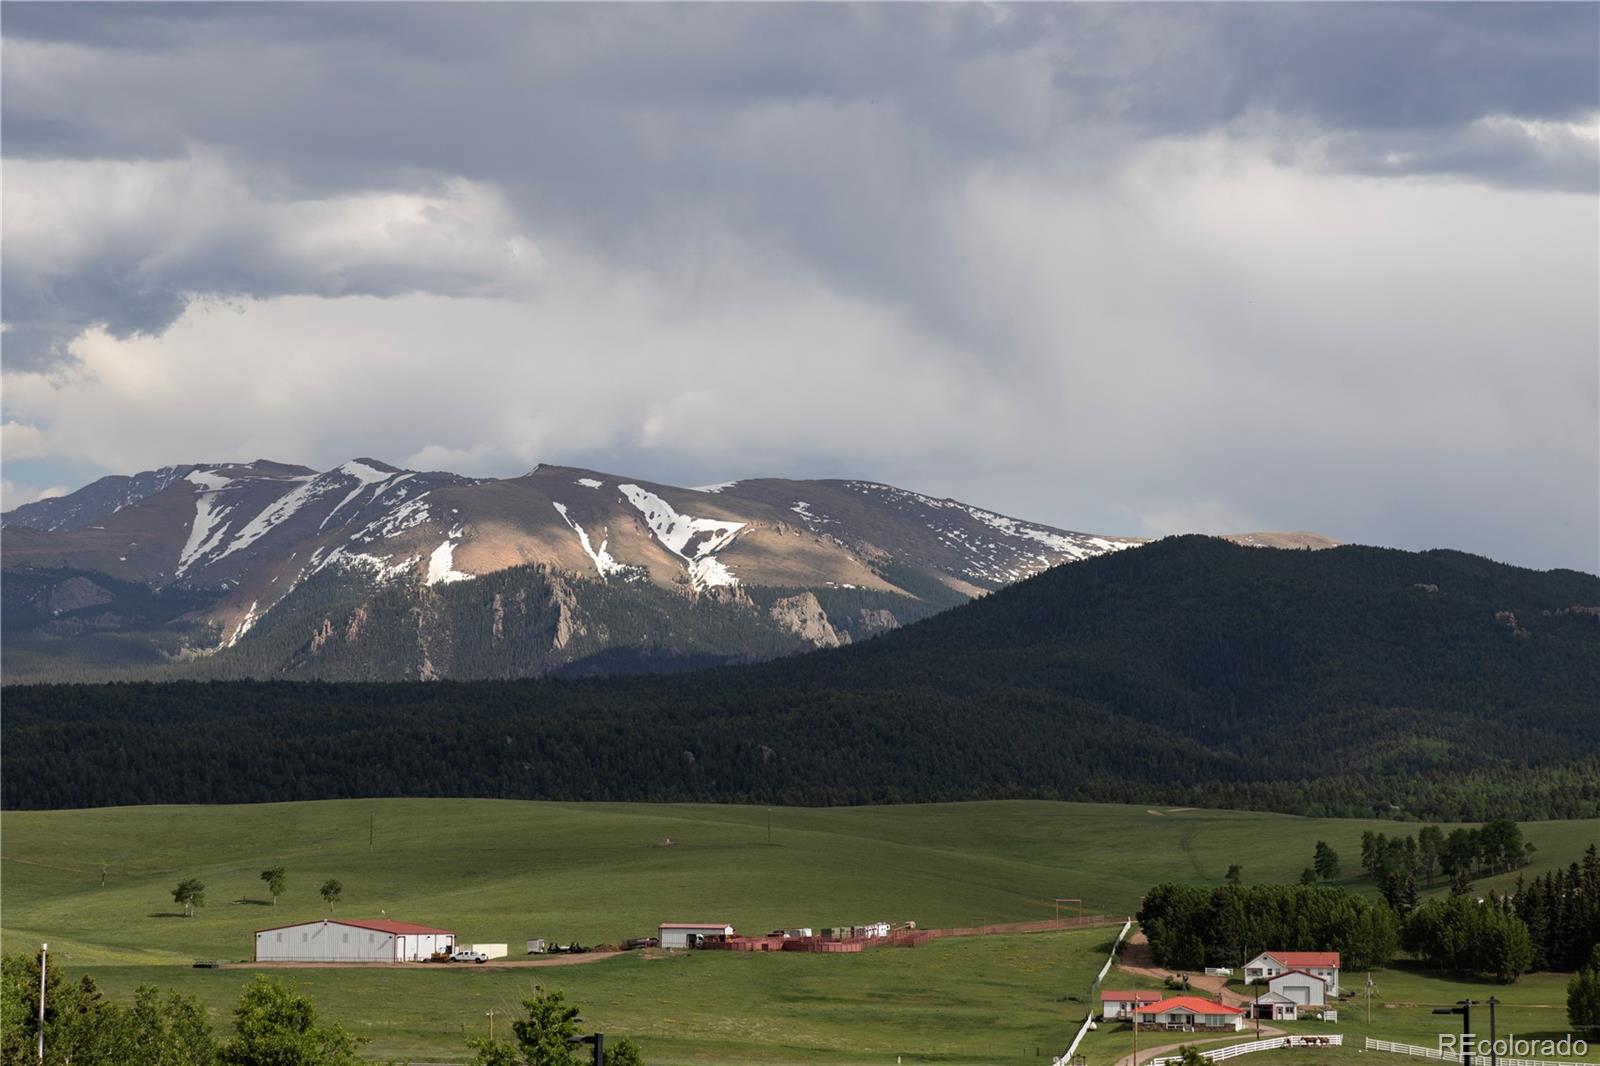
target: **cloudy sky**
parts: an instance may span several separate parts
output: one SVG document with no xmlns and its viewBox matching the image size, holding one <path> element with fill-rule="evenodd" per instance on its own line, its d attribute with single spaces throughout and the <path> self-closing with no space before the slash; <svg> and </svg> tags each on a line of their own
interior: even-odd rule
<svg viewBox="0 0 1600 1066">
<path fill-rule="evenodd" d="M 5 507 L 111 473 L 177 462 L 267 457 L 325 467 L 357 455 L 478 475 L 511 475 L 548 460 L 688 485 L 754 475 L 871 477 L 1076 529 L 1118 533 L 1307 528 L 1361 543 L 1462 548 L 1530 566 L 1600 567 L 1600 6 L 997 6 L 5 5 L 1 8 Z"/>
</svg>

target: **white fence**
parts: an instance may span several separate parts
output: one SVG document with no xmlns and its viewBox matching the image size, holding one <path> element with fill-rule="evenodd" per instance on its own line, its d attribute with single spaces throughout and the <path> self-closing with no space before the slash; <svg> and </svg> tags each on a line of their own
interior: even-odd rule
<svg viewBox="0 0 1600 1066">
<path fill-rule="evenodd" d="M 1368 1037 L 1365 1041 L 1365 1049 L 1454 1062 L 1464 1061 L 1463 1052 L 1443 1052 L 1436 1048 L 1391 1042 Z M 1552 1060 L 1522 1059 L 1496 1056 L 1494 1061 L 1499 1066 L 1594 1066 L 1590 1064 Z M 1480 1066 L 1486 1066 L 1490 1056 L 1478 1054 L 1471 1057 Z"/>
<path fill-rule="evenodd" d="M 1343 1034 L 1317 1035 L 1312 1034 L 1273 1038 L 1226 1046 L 1212 1050 L 1199 1048 L 1207 1058 L 1215 1062 L 1254 1052 L 1283 1049 L 1289 1047 L 1317 1047 L 1342 1046 Z M 1169 1066 L 1182 1060 L 1180 1056 L 1168 1056 L 1150 1060 L 1144 1066 Z"/>
<path fill-rule="evenodd" d="M 1083 1038 L 1093 1025 L 1095 1017 L 1095 1005 L 1091 1000 L 1086 1019 L 1064 1053 L 1052 1062 L 1052 1066 L 1064 1066 L 1071 1060 Z M 1126 921 L 1116 939 L 1106 962 L 1097 976 L 1093 987 L 1098 989 L 1115 961 L 1118 948 L 1131 930 L 1132 924 L 1131 919 Z"/>
</svg>

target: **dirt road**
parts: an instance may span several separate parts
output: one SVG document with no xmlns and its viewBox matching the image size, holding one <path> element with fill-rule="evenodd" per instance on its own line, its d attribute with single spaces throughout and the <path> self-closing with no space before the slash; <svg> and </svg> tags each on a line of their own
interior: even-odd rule
<svg viewBox="0 0 1600 1066">
<path fill-rule="evenodd" d="M 381 962 L 338 961 L 332 962 L 278 961 L 223 963 L 221 969 L 275 969 L 279 968 L 310 969 L 371 968 L 419 968 L 425 966 L 432 968 L 469 971 L 483 969 L 513 969 L 569 966 L 597 962 L 624 953 L 620 952 L 591 952 L 582 954 L 565 954 L 523 959 L 494 959 L 484 963 L 465 963 L 443 964 Z"/>
</svg>

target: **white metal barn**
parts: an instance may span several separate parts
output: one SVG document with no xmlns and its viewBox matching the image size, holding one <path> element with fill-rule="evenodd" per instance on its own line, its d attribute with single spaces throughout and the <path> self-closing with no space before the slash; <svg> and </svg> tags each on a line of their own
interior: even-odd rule
<svg viewBox="0 0 1600 1066">
<path fill-rule="evenodd" d="M 1323 1006 L 1326 1002 L 1327 983 L 1323 978 L 1298 970 L 1291 970 L 1272 976 L 1267 982 L 1270 992 L 1277 994 L 1300 1006 Z"/>
<path fill-rule="evenodd" d="M 364 961 L 385 962 L 426 961 L 434 952 L 454 950 L 456 934 L 452 931 L 400 921 L 330 918 L 258 930 L 255 934 L 255 961 Z"/>
<path fill-rule="evenodd" d="M 697 946 L 704 937 L 728 937 L 733 935 L 734 929 L 729 923 L 662 923 L 659 928 L 660 947 L 670 949 Z"/>
</svg>

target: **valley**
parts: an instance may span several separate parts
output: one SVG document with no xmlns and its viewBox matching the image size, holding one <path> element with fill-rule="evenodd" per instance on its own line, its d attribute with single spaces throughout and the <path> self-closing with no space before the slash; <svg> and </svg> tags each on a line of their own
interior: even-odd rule
<svg viewBox="0 0 1600 1066">
<path fill-rule="evenodd" d="M 375 800 L 316 803 L 8 813 L 1 871 L 8 888 L 3 933 L 8 945 L 48 940 L 69 973 L 92 972 L 113 997 L 148 982 L 199 996 L 220 1025 L 251 969 L 195 970 L 194 959 L 249 960 L 252 929 L 327 916 L 314 885 L 335 876 L 346 888 L 335 915 L 387 917 L 444 925 L 466 942 L 502 941 L 517 949 L 528 936 L 598 945 L 652 932 L 659 922 L 711 917 L 751 931 L 791 925 L 914 919 L 922 927 L 1049 919 L 1057 896 L 1081 897 L 1089 910 L 1121 918 L 1151 885 L 1168 878 L 1213 885 L 1237 862 L 1249 881 L 1292 881 L 1320 839 L 1353 856 L 1364 830 L 1394 831 L 1393 822 L 1128 806 L 1021 802 L 816 809 L 688 805 L 562 804 L 472 800 Z M 581 966 L 523 969 L 407 965 L 356 969 L 272 969 L 312 994 L 321 1012 L 371 1040 L 368 1055 L 465 1062 L 463 1034 L 482 1033 L 486 1008 L 512 1015 L 534 982 L 563 988 L 595 1026 L 637 1039 L 653 1063 L 837 1063 L 1046 1061 L 1061 1050 L 1089 1008 L 1089 988 L 1117 926 L 1075 931 L 963 938 L 848 955 L 633 952 Z M 1377 975 L 1382 994 L 1372 1027 L 1348 1009 L 1337 1031 L 1405 1040 L 1427 1030 L 1429 1006 L 1458 997 L 1460 983 L 1403 969 Z M 1497 993 L 1513 1005 L 1501 1018 L 1524 1033 L 1560 1027 L 1560 980 L 1536 973 Z M 1600 835 L 1600 819 L 1526 823 L 1540 869 L 1573 861 Z M 208 898 L 192 919 L 170 917 L 172 883 L 191 875 L 205 882 Z M 1105 1064 L 1127 1050 L 1128 1033 L 1109 1026 L 1090 1034 L 1085 1053 Z M 288 891 L 271 907 L 257 872 L 275 862 L 287 867 Z M 1353 878 L 1340 883 L 1374 896 L 1370 881 Z M 1115 971 L 1108 987 L 1134 987 L 1136 980 Z M 1481 889 L 1509 887 L 1502 875 L 1478 882 Z"/>
</svg>

